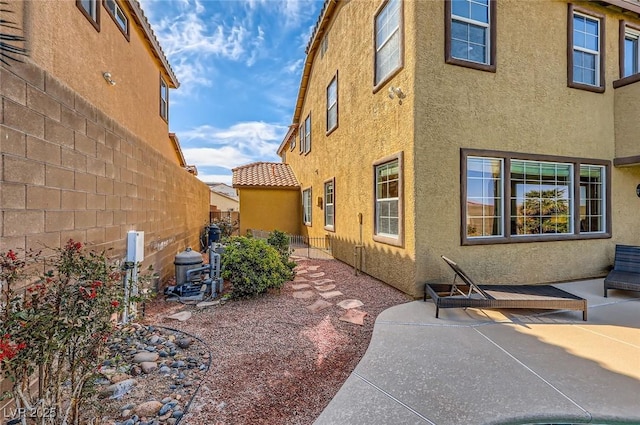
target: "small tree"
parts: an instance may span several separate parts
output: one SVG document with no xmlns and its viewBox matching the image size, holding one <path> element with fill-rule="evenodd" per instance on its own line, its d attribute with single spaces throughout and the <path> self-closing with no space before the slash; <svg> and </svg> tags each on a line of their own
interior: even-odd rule
<svg viewBox="0 0 640 425">
<path fill-rule="evenodd" d="M 290 256 L 294 251 L 290 248 L 289 237 L 287 233 L 277 230 L 277 229 L 270 233 L 267 239 L 267 243 L 276 249 L 280 255 L 283 262 L 286 265 L 292 270 L 296 265 L 296 263 L 290 260 Z"/>
</svg>

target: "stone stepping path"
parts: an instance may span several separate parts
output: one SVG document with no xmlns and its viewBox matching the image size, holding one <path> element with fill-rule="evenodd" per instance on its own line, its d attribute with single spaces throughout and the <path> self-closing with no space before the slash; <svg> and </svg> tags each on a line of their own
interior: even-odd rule
<svg viewBox="0 0 640 425">
<path fill-rule="evenodd" d="M 323 284 L 335 282 L 334 280 L 330 279 L 321 279 L 319 280 L 314 280 L 311 282 L 315 285 L 323 285 Z"/>
<path fill-rule="evenodd" d="M 336 305 L 347 311 L 338 318 L 341 321 L 362 326 L 367 313 L 357 309 L 364 305 L 361 300 L 353 299 L 345 299 L 335 304 L 326 300 L 328 300 L 345 295 L 336 289 L 337 285 L 333 279 L 322 278 L 326 274 L 318 269 L 321 269 L 319 265 L 306 266 L 299 263 L 295 269 L 296 273 L 292 286 L 294 290 L 292 296 L 297 299 L 309 299 L 314 298 L 317 294 L 321 297 L 311 304 L 305 307 L 312 313 L 317 313 L 327 309 Z M 300 258 L 292 256 L 297 262 Z M 323 279 L 309 280 L 313 278 L 321 278 Z"/>
<path fill-rule="evenodd" d="M 365 312 L 353 309 L 350 309 L 346 311 L 344 315 L 339 318 L 340 321 L 351 323 L 358 325 L 364 325 L 364 317 L 368 314 Z"/>
<path fill-rule="evenodd" d="M 325 309 L 333 306 L 333 304 L 322 299 L 318 299 L 316 302 L 311 305 L 307 306 L 306 308 L 312 312 L 316 313 Z"/>
<path fill-rule="evenodd" d="M 339 291 L 329 291 L 331 292 L 326 292 L 320 293 L 320 296 L 326 299 L 332 298 L 343 295 L 343 293 Z"/>
<path fill-rule="evenodd" d="M 315 296 L 315 292 L 311 290 L 305 290 L 301 291 L 297 291 L 293 293 L 293 297 L 299 299 L 307 299 L 311 298 Z"/>
<path fill-rule="evenodd" d="M 344 300 L 336 304 L 346 310 L 352 309 L 360 307 L 364 305 L 360 300 L 352 299 L 347 299 L 349 300 Z"/>
</svg>

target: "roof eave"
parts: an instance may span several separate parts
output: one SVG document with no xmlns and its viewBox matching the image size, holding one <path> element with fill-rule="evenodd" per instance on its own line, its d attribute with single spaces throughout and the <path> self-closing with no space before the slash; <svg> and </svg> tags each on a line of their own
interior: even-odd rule
<svg viewBox="0 0 640 425">
<path fill-rule="evenodd" d="M 169 79 L 169 84 L 171 88 L 178 88 L 180 84 L 167 59 L 138 1 L 139 0 L 126 0 L 132 13 L 132 15 L 137 24 L 142 30 L 150 46 L 152 51 L 161 64 L 165 72 Z"/>
</svg>

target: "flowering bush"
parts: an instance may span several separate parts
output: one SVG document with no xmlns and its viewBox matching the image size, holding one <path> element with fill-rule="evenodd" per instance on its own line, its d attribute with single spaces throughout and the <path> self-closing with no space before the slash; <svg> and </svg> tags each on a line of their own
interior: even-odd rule
<svg viewBox="0 0 640 425">
<path fill-rule="evenodd" d="M 82 243 L 71 240 L 52 258 L 44 259 L 38 254 L 28 253 L 21 260 L 15 252 L 0 253 L 0 283 L 2 290 L 0 309 L 0 365 L 5 377 L 12 381 L 12 389 L 7 395 L 15 399 L 18 408 L 30 410 L 37 405 L 55 409 L 58 423 L 73 423 L 78 418 L 79 408 L 87 394 L 87 384 L 96 372 L 106 352 L 106 342 L 115 329 L 114 317 L 122 305 L 122 285 L 123 271 L 108 262 L 104 253 L 86 252 Z M 45 272 L 38 276 L 26 271 L 42 264 Z M 38 386 L 32 386 L 37 377 Z"/>
</svg>

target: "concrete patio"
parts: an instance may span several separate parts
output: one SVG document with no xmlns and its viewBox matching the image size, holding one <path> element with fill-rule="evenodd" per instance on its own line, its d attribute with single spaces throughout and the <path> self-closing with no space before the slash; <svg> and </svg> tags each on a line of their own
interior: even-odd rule
<svg viewBox="0 0 640 425">
<path fill-rule="evenodd" d="M 640 293 L 610 290 L 608 299 L 602 295 L 603 279 L 560 284 L 556 286 L 588 300 L 588 321 L 583 323 L 581 312 L 555 311 L 448 309 L 440 311 L 440 319 L 435 318 L 435 308 L 432 302 L 415 301 L 388 309 L 378 316 L 371 343 L 365 355 L 338 393 L 317 419 L 315 424 L 422 424 L 445 425 L 496 424 L 640 424 Z"/>
</svg>

